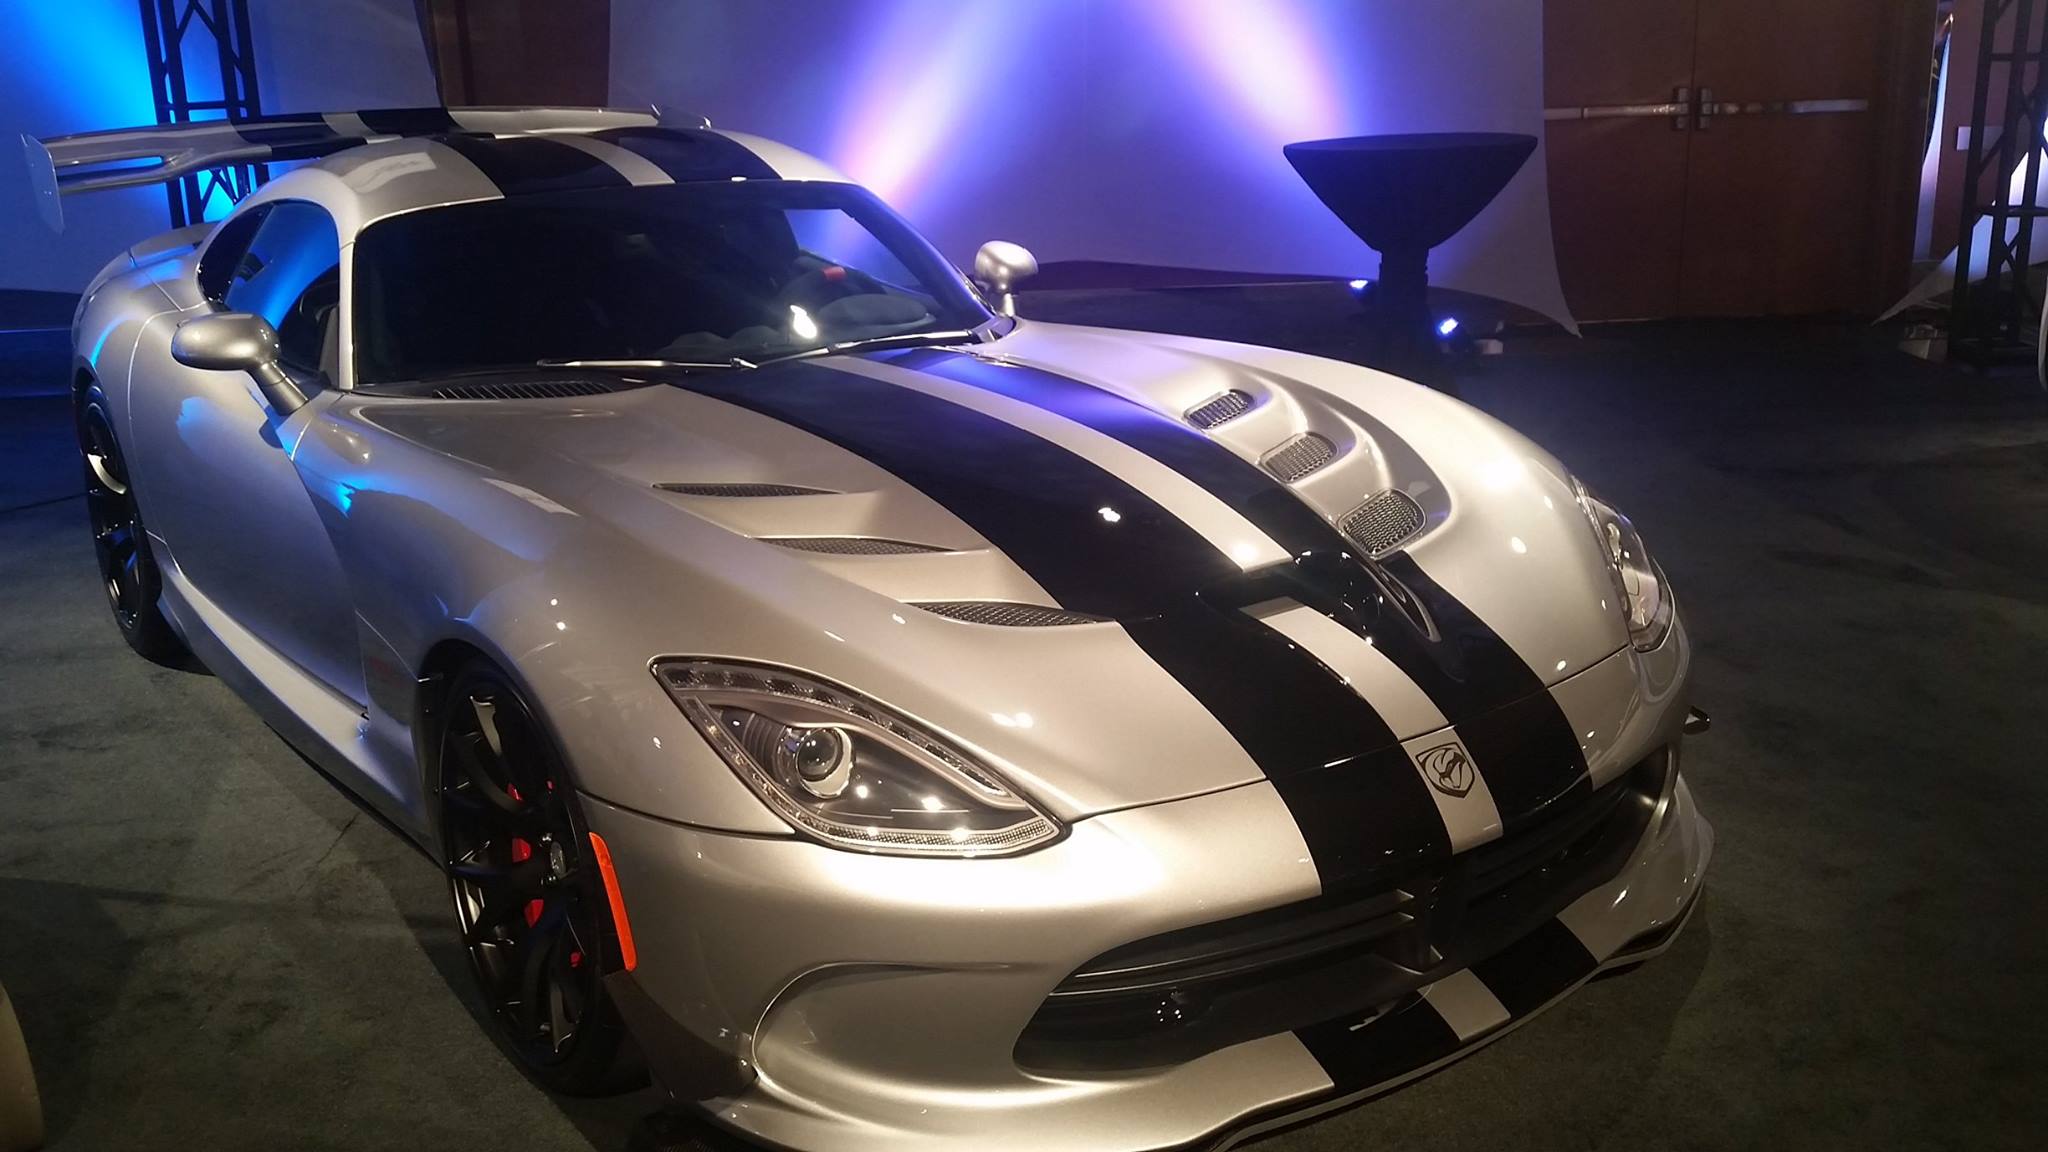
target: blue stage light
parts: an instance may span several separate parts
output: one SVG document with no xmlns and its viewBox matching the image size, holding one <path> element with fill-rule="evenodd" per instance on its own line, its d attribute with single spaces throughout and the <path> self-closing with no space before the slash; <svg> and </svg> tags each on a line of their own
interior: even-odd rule
<svg viewBox="0 0 2048 1152">
<path fill-rule="evenodd" d="M 1455 318 L 1447 317 L 1437 324 L 1437 332 L 1442 337 L 1448 338 L 1456 332 L 1459 326 L 1459 321 Z"/>
</svg>

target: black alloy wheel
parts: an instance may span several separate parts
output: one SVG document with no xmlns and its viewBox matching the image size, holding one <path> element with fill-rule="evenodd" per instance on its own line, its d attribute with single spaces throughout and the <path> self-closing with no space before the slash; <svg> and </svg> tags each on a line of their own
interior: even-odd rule
<svg viewBox="0 0 2048 1152">
<path fill-rule="evenodd" d="M 442 708 L 439 744 L 443 851 L 458 922 L 480 992 L 497 1023 L 499 1040 L 534 1078 L 552 1090 L 579 1096 L 633 1088 L 632 1060 L 623 1052 L 624 1028 L 602 985 L 603 974 L 617 967 L 617 945 L 609 909 L 568 775 L 550 737 L 507 677 L 480 660 L 456 675 Z"/>
<path fill-rule="evenodd" d="M 138 653 L 156 662 L 175 663 L 185 655 L 184 645 L 158 607 L 160 575 L 151 556 L 136 494 L 125 460 L 116 441 L 102 391 L 94 384 L 81 395 L 78 413 L 78 435 L 89 520 L 101 582 L 117 624 L 126 642 Z"/>
</svg>

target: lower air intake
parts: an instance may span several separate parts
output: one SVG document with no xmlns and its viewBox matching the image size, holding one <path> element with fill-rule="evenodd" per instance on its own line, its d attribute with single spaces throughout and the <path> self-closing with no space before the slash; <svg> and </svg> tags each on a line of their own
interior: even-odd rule
<svg viewBox="0 0 2048 1152">
<path fill-rule="evenodd" d="M 833 494 L 826 490 L 790 485 L 759 483 L 660 483 L 653 486 L 659 489 L 683 495 L 717 497 L 771 497 L 820 495 Z"/>
<path fill-rule="evenodd" d="M 1102 622 L 1103 618 L 1050 607 L 1003 601 L 952 601 L 948 602 L 916 602 L 914 606 L 929 612 L 962 622 L 1007 627 L 1040 627 L 1074 625 Z"/>
<path fill-rule="evenodd" d="M 1293 438 L 1265 456 L 1261 462 L 1268 471 L 1286 483 L 1292 483 L 1322 468 L 1335 458 L 1335 448 L 1331 441 L 1315 432 L 1307 432 Z"/>
<path fill-rule="evenodd" d="M 1204 429 L 1214 428 L 1249 411 L 1253 405 L 1252 396 L 1236 389 L 1218 395 L 1187 411 L 1185 416 L 1189 423 Z"/>
<path fill-rule="evenodd" d="M 896 555 L 929 553 L 947 551 L 939 547 L 897 540 L 859 537 L 786 537 L 782 538 L 761 538 L 766 542 L 788 549 L 817 553 L 843 555 Z"/>
<path fill-rule="evenodd" d="M 1375 558 L 1392 551 L 1421 531 L 1425 523 L 1424 512 L 1418 503 L 1404 492 L 1390 489 L 1374 495 L 1344 517 L 1339 526 L 1342 533 L 1368 556 Z"/>
</svg>

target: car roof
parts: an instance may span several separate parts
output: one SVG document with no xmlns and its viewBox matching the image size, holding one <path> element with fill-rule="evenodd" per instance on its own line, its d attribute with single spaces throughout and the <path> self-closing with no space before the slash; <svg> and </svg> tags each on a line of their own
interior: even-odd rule
<svg viewBox="0 0 2048 1152">
<path fill-rule="evenodd" d="M 239 205 L 236 212 L 277 200 L 306 200 L 322 205 L 334 218 L 343 243 L 349 243 L 363 227 L 388 216 L 430 207 L 576 189 L 755 179 L 849 182 L 843 174 L 819 159 L 765 138 L 731 132 L 649 126 L 607 129 L 602 131 L 499 134 L 454 132 L 398 138 L 347 148 L 272 179 Z"/>
</svg>

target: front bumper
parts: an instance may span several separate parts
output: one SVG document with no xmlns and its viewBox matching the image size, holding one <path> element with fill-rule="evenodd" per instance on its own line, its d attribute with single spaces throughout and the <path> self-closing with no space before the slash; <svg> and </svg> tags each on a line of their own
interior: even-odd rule
<svg viewBox="0 0 2048 1152">
<path fill-rule="evenodd" d="M 1269 784 L 1080 820 L 1058 845 L 1015 859 L 940 861 L 861 856 L 788 839 L 733 836 L 666 824 L 591 800 L 590 823 L 612 845 L 640 952 L 627 1003 L 637 1031 L 685 1036 L 685 1058 L 649 1046 L 658 1073 L 677 1096 L 709 1099 L 717 1120 L 756 1139 L 798 1149 L 1145 1149 L 1219 1145 L 1353 1101 L 1422 1074 L 1504 1033 L 1598 972 L 1663 947 L 1689 912 L 1714 841 L 1675 765 L 1622 866 L 1528 932 L 1466 968 L 1440 974 L 1390 1005 L 1261 1036 L 1160 1066 L 1050 1072 L 1020 1063 L 1017 1046 L 1051 993 L 1089 960 L 1135 940 L 1303 901 L 1318 893 L 1307 850 Z M 1683 708 L 1668 699 L 1673 723 L 1657 725 L 1659 740 L 1674 740 Z"/>
</svg>

